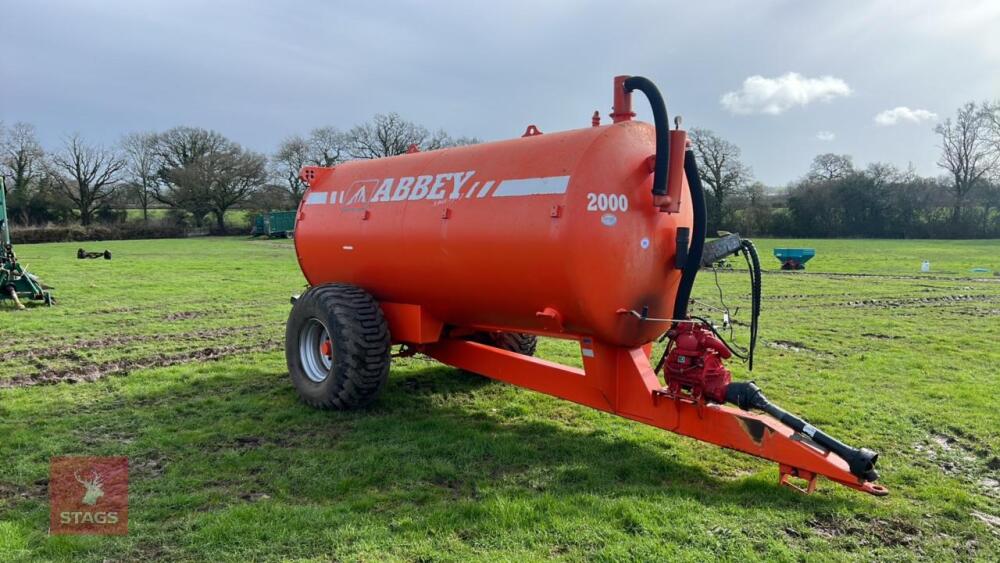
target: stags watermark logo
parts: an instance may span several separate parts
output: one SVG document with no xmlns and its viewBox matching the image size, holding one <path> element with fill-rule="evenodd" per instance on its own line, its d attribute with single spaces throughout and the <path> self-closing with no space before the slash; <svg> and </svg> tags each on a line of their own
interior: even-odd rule
<svg viewBox="0 0 1000 563">
<path fill-rule="evenodd" d="M 80 502 L 89 506 L 93 506 L 97 503 L 98 499 L 104 496 L 104 492 L 102 486 L 101 475 L 94 470 L 91 480 L 81 479 L 78 473 L 74 471 L 74 476 L 78 482 L 85 487 L 85 492 L 83 497 Z"/>
<path fill-rule="evenodd" d="M 128 460 L 124 457 L 56 457 L 51 459 L 49 488 L 50 498 L 50 528 L 52 534 L 90 534 L 121 535 L 127 533 L 128 497 Z"/>
</svg>

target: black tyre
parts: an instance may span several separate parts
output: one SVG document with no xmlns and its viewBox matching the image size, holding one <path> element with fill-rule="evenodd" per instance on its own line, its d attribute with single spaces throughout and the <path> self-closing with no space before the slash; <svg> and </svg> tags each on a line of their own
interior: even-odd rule
<svg viewBox="0 0 1000 563">
<path fill-rule="evenodd" d="M 313 407 L 344 410 L 361 407 L 373 401 L 385 386 L 390 368 L 390 336 L 384 316 L 376 300 L 364 290 L 348 284 L 329 284 L 311 288 L 295 302 L 286 325 L 285 350 L 290 377 L 303 401 Z"/>
<path fill-rule="evenodd" d="M 468 340 L 482 344 L 496 347 L 505 350 L 529 356 L 533 356 L 536 350 L 537 342 L 537 336 L 524 333 L 502 332 L 478 332 L 467 337 Z M 466 373 L 482 377 L 482 375 L 468 370 L 460 370 Z"/>
<path fill-rule="evenodd" d="M 487 333 L 477 333 L 468 339 L 470 340 L 524 355 L 533 356 L 535 353 L 537 345 L 537 337 L 531 334 L 510 332 L 495 332 Z"/>
</svg>

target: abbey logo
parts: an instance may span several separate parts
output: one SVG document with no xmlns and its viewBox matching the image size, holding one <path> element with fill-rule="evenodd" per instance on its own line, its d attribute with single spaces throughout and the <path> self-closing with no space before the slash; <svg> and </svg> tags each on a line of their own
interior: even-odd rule
<svg viewBox="0 0 1000 563">
<path fill-rule="evenodd" d="M 459 200 L 505 197 L 556 195 L 566 193 L 570 175 L 496 180 L 478 180 L 476 170 L 467 170 L 434 174 L 370 179 L 354 181 L 348 185 L 327 192 L 319 188 L 309 191 L 305 198 L 305 205 L 336 205 L 346 209 L 364 207 L 370 204 L 396 202 Z"/>
<path fill-rule="evenodd" d="M 128 493 L 128 460 L 124 457 L 66 457 L 53 457 L 50 464 L 49 492 L 50 496 L 50 532 L 55 535 L 66 534 L 85 534 L 122 535 L 127 533 Z"/>
</svg>

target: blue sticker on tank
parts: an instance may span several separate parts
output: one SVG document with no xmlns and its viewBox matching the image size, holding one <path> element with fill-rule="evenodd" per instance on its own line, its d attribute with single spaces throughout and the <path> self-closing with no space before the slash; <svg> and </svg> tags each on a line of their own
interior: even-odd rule
<svg viewBox="0 0 1000 563">
<path fill-rule="evenodd" d="M 601 216 L 601 220 L 602 224 L 609 227 L 615 226 L 617 222 L 617 216 L 611 213 L 607 213 Z"/>
</svg>

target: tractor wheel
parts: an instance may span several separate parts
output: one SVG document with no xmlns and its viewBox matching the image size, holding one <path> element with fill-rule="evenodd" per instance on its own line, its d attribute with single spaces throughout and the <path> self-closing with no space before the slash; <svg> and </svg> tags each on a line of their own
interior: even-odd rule
<svg viewBox="0 0 1000 563">
<path fill-rule="evenodd" d="M 77 254 L 77 258 L 80 259 L 84 259 L 86 258 L 86 254 L 84 250 L 85 249 L 79 248 Z"/>
<path fill-rule="evenodd" d="M 537 337 L 531 334 L 510 332 L 478 332 L 467 337 L 467 340 L 495 347 L 520 354 L 530 356 L 534 356 L 537 345 Z M 465 373 L 481 377 L 486 377 L 475 372 L 467 370 L 459 370 Z"/>
<path fill-rule="evenodd" d="M 533 335 L 524 333 L 503 332 L 493 335 L 495 344 L 499 348 L 509 351 L 528 356 L 534 356 L 537 346 L 537 337 Z"/>
<path fill-rule="evenodd" d="M 112 255 L 110 251 L 109 250 L 105 250 L 103 254 L 104 259 L 106 260 L 110 260 L 112 259 Z"/>
<path fill-rule="evenodd" d="M 329 284 L 311 288 L 296 300 L 287 322 L 285 344 L 286 360 L 292 382 L 305 403 L 318 408 L 343 410 L 362 407 L 375 399 L 387 382 L 390 364 L 390 337 L 386 321 L 377 301 L 367 292 L 355 286 L 344 284 Z"/>
<path fill-rule="evenodd" d="M 537 345 L 537 337 L 531 334 L 511 332 L 479 332 L 467 338 L 472 341 L 496 347 L 505 350 L 528 356 L 534 356 Z"/>
</svg>

